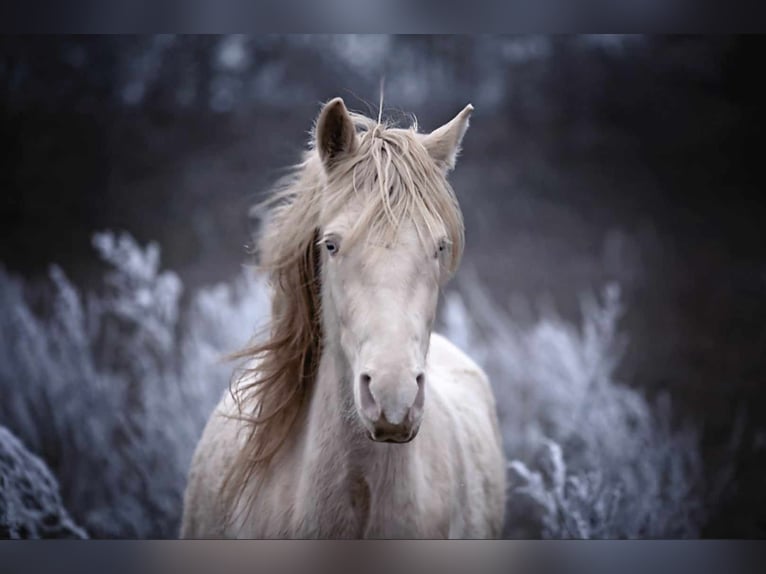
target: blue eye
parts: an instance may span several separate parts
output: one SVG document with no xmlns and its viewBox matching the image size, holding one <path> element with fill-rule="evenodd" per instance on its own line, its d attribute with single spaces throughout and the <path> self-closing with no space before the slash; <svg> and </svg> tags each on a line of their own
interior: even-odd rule
<svg viewBox="0 0 766 574">
<path fill-rule="evenodd" d="M 446 250 L 447 244 L 446 240 L 440 240 L 438 244 L 437 250 L 434 255 L 435 258 L 438 258 L 440 254 L 444 252 Z"/>
<path fill-rule="evenodd" d="M 338 244 L 333 240 L 329 239 L 324 242 L 325 247 L 327 251 L 330 255 L 334 255 L 337 253 L 338 249 Z"/>
</svg>

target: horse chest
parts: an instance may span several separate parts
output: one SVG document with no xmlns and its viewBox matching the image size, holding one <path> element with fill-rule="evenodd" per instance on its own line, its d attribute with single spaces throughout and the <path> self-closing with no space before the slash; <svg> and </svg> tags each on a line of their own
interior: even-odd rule
<svg viewBox="0 0 766 574">
<path fill-rule="evenodd" d="M 369 478 L 360 472 L 352 471 L 344 476 L 338 476 L 331 486 L 326 484 L 305 493 L 296 504 L 293 519 L 293 535 L 300 538 L 435 538 L 448 536 L 450 527 L 449 510 L 425 492 L 419 492 L 416 486 L 403 481 L 398 484 Z"/>
<path fill-rule="evenodd" d="M 349 500 L 357 529 L 357 537 L 364 537 L 369 522 L 371 501 L 371 494 L 369 485 L 362 474 L 352 474 L 349 478 Z"/>
</svg>

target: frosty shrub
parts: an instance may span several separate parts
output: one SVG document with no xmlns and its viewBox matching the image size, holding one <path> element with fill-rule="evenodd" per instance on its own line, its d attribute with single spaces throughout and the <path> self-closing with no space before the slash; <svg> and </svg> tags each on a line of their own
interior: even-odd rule
<svg viewBox="0 0 766 574">
<path fill-rule="evenodd" d="M 129 235 L 97 234 L 93 243 L 111 269 L 104 275 L 103 288 L 97 293 L 80 294 L 57 266 L 49 272 L 53 283 L 52 308 L 46 313 L 34 313 L 25 295 L 23 284 L 0 269 L 0 407 L 0 422 L 17 434 L 30 449 L 44 458 L 59 479 L 63 499 L 75 518 L 93 537 L 175 537 L 179 523 L 183 490 L 191 456 L 208 415 L 227 386 L 232 368 L 220 358 L 244 344 L 265 317 L 266 295 L 262 283 L 244 276 L 231 285 L 221 285 L 196 292 L 182 312 L 180 306 L 182 285 L 175 273 L 159 270 L 159 249 L 153 243 L 143 250 Z"/>
<path fill-rule="evenodd" d="M 22 282 L 0 271 L 0 421 L 46 462 L 60 481 L 62 499 L 76 521 L 93 537 L 176 537 L 188 465 L 206 419 L 229 382 L 233 365 L 220 360 L 223 355 L 241 347 L 267 318 L 268 302 L 264 281 L 244 275 L 232 283 L 205 288 L 183 299 L 180 279 L 170 271 L 160 271 L 158 246 L 140 247 L 130 236 L 102 233 L 93 242 L 108 267 L 98 291 L 81 294 L 58 267 L 51 267 L 52 294 L 47 307 L 32 306 Z M 486 368 L 495 386 L 509 466 L 510 489 L 506 535 L 517 537 L 680 537 L 697 535 L 701 524 L 702 470 L 695 429 L 674 426 L 668 397 L 651 404 L 641 393 L 617 382 L 614 375 L 626 344 L 616 327 L 622 310 L 617 287 L 608 287 L 600 299 L 583 299 L 583 325 L 579 328 L 551 314 L 527 328 L 515 325 L 474 280 L 447 294 L 442 320 L 447 335 Z"/>
<path fill-rule="evenodd" d="M 512 537 L 591 538 L 698 537 L 703 518 L 703 473 L 698 434 L 692 426 L 674 426 L 669 396 L 660 396 L 653 404 L 641 392 L 615 381 L 615 372 L 626 346 L 626 340 L 616 329 L 622 310 L 618 285 L 607 286 L 600 299 L 585 296 L 582 300 L 583 326 L 577 328 L 550 311 L 528 328 L 517 326 L 490 298 L 474 278 L 466 280 L 459 291 L 446 294 L 444 318 L 446 334 L 478 360 L 488 372 L 495 389 L 509 466 L 509 496 L 505 534 Z"/>
<path fill-rule="evenodd" d="M 58 483 L 42 460 L 30 453 L 12 433 L 0 425 L 0 539 L 7 538 L 15 539 L 32 538 L 86 538 L 85 533 L 74 523 L 61 502 Z"/>
</svg>

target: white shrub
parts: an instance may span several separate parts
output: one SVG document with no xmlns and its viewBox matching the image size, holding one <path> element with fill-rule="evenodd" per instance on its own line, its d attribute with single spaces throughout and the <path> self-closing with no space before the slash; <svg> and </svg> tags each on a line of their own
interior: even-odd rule
<svg viewBox="0 0 766 574">
<path fill-rule="evenodd" d="M 182 285 L 175 273 L 159 270 L 159 249 L 154 243 L 143 249 L 129 236 L 106 233 L 94 237 L 95 246 L 112 268 L 104 277 L 104 289 L 83 297 L 55 265 L 50 271 L 54 286 L 52 312 L 44 317 L 32 312 L 21 282 L 0 271 L 0 420 L 22 438 L 27 445 L 46 460 L 59 479 L 66 507 L 93 536 L 170 537 L 176 536 L 186 475 L 191 456 L 207 417 L 229 382 L 231 367 L 220 358 L 244 344 L 267 314 L 266 297 L 263 283 L 244 276 L 231 285 L 220 285 L 195 293 L 183 313 L 180 307 Z"/>
<path fill-rule="evenodd" d="M 487 370 L 495 388 L 509 465 L 510 485 L 506 534 L 513 537 L 594 538 L 641 537 L 696 537 L 702 524 L 704 487 L 698 433 L 690 425 L 674 426 L 669 397 L 662 396 L 653 404 L 639 391 L 615 381 L 615 372 L 628 342 L 616 329 L 622 310 L 618 285 L 609 285 L 600 300 L 586 296 L 582 302 L 583 325 L 579 330 L 550 311 L 529 328 L 517 327 L 474 280 L 466 280 L 460 291 L 447 294 L 444 318 L 446 334 L 478 360 Z"/>
<path fill-rule="evenodd" d="M 94 237 L 94 244 L 110 268 L 98 293 L 80 294 L 57 266 L 51 269 L 53 292 L 49 311 L 33 311 L 22 282 L 0 271 L 0 420 L 46 461 L 60 481 L 63 501 L 78 523 L 94 537 L 176 537 L 188 464 L 206 419 L 228 383 L 233 368 L 220 357 L 242 346 L 267 318 L 268 298 L 264 281 L 243 274 L 236 282 L 199 290 L 182 306 L 182 283 L 173 272 L 159 270 L 159 249 L 154 243 L 143 249 L 129 236 L 104 233 Z M 627 342 L 616 330 L 621 311 L 618 287 L 607 287 L 600 302 L 590 297 L 583 300 L 584 323 L 580 329 L 551 314 L 527 329 L 515 325 L 474 280 L 447 294 L 443 317 L 446 335 L 486 367 L 495 387 L 509 464 L 510 490 L 506 534 L 518 537 L 673 537 L 697 535 L 703 518 L 701 502 L 702 474 L 697 434 L 692 427 L 673 427 L 669 398 L 652 404 L 638 391 L 615 381 L 615 372 Z"/>
</svg>

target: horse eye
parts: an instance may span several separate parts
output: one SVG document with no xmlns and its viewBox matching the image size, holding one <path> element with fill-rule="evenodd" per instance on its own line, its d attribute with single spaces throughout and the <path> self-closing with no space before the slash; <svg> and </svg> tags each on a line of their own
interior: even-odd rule
<svg viewBox="0 0 766 574">
<path fill-rule="evenodd" d="M 439 254 L 445 251 L 446 247 L 446 242 L 445 240 L 441 240 L 438 245 L 437 251 L 434 256 L 436 257 L 434 258 L 438 258 Z"/>
<path fill-rule="evenodd" d="M 338 247 L 337 243 L 333 240 L 326 240 L 324 243 L 326 249 L 330 255 L 334 255 L 338 252 Z"/>
</svg>

